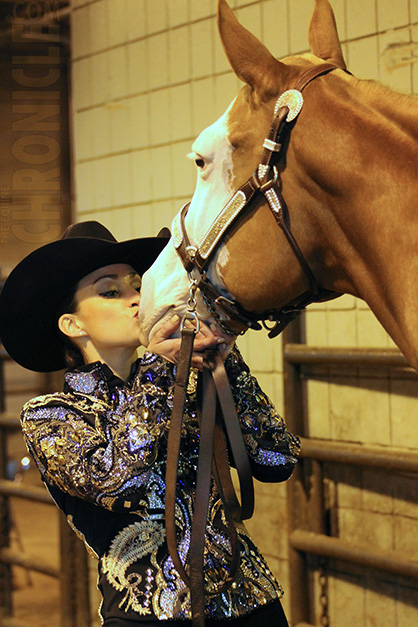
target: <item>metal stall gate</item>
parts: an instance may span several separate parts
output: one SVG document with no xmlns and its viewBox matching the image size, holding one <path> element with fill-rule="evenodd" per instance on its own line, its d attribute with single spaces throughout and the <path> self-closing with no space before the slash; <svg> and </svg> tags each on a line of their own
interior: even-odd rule
<svg viewBox="0 0 418 627">
<path fill-rule="evenodd" d="M 315 604 L 319 607 L 321 627 L 332 627 L 328 612 L 327 567 L 331 560 L 339 560 L 348 565 L 359 565 L 373 571 L 384 572 L 418 580 L 418 562 L 410 555 L 397 551 L 385 551 L 373 546 L 360 546 L 333 535 L 327 520 L 326 500 L 324 493 L 324 464 L 338 464 L 361 468 L 383 469 L 392 473 L 412 473 L 418 475 L 418 454 L 393 448 L 385 449 L 377 447 L 307 438 L 307 405 L 305 396 L 304 383 L 314 367 L 325 366 L 392 368 L 410 369 L 405 358 L 397 349 L 336 349 L 312 347 L 302 343 L 302 322 L 298 320 L 285 331 L 283 339 L 285 416 L 290 429 L 301 436 L 302 448 L 301 459 L 292 478 L 288 483 L 289 557 L 291 608 L 291 619 L 293 627 L 311 627 L 315 620 Z"/>
<path fill-rule="evenodd" d="M 87 553 L 84 546 L 69 527 L 64 515 L 60 515 L 60 551 L 58 566 L 47 558 L 35 558 L 12 546 L 11 537 L 12 524 L 11 509 L 12 499 L 17 498 L 42 503 L 47 507 L 56 507 L 45 488 L 14 482 L 7 477 L 8 448 L 7 443 L 9 433 L 20 431 L 20 422 L 18 417 L 5 413 L 4 363 L 9 359 L 4 350 L 0 350 L 0 627 L 29 627 L 29 624 L 20 622 L 14 618 L 13 589 L 13 566 L 19 566 L 29 571 L 34 571 L 60 580 L 60 627 L 91 627 L 89 592 L 89 580 L 87 558 Z M 31 618 L 30 627 L 36 626 L 36 615 Z"/>
</svg>

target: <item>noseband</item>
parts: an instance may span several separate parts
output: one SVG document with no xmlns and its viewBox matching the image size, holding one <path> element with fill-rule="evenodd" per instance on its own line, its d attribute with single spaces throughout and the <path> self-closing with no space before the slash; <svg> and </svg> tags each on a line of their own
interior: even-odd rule
<svg viewBox="0 0 418 627">
<path fill-rule="evenodd" d="M 235 322 L 242 328 L 262 329 L 259 320 L 269 331 L 269 337 L 276 337 L 298 315 L 311 303 L 329 300 L 340 295 L 335 292 L 321 288 L 294 237 L 288 223 L 289 212 L 281 191 L 281 179 L 276 165 L 283 155 L 286 133 L 289 128 L 289 123 L 296 119 L 303 105 L 302 91 L 313 80 L 336 69 L 344 69 L 330 63 L 323 63 L 308 70 L 299 78 L 294 89 L 284 92 L 277 101 L 270 130 L 263 144 L 264 149 L 260 163 L 252 176 L 239 188 L 213 221 L 199 245 L 192 245 L 186 231 L 185 220 L 190 203 L 186 204 L 174 219 L 172 226 L 172 237 L 175 248 L 192 283 L 199 288 L 208 311 L 224 331 L 232 335 L 238 334 L 229 322 Z M 218 247 L 227 231 L 249 206 L 252 200 L 260 194 L 264 196 L 272 213 L 283 232 L 309 284 L 309 290 L 289 303 L 279 310 L 274 309 L 259 313 L 246 311 L 238 302 L 227 297 L 211 282 L 207 275 L 208 268 Z M 274 326 L 269 329 L 267 321 L 274 322 Z M 192 273 L 198 275 L 198 279 L 192 279 Z"/>
</svg>

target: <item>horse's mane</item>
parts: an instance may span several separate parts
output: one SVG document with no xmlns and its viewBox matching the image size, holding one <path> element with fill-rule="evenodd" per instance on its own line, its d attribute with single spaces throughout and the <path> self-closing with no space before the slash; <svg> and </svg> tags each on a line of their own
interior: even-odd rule
<svg viewBox="0 0 418 627">
<path fill-rule="evenodd" d="M 365 79 L 359 79 L 352 85 L 353 100 L 349 106 L 350 110 L 360 118 L 375 131 L 384 134 L 388 141 L 390 136 L 394 141 L 409 145 L 409 149 L 416 144 L 418 137 L 418 120 L 417 99 L 415 95 L 409 95 L 393 89 L 375 80 Z"/>
<path fill-rule="evenodd" d="M 361 79 L 360 84 L 365 88 L 365 95 L 374 98 L 381 99 L 382 97 L 386 100 L 403 107 L 409 107 L 415 111 L 415 109 L 417 102 L 417 96 L 414 94 L 407 94 L 393 89 L 375 80 L 369 79 Z"/>
<path fill-rule="evenodd" d="M 389 87 L 374 79 L 358 79 L 358 84 L 365 90 L 364 95 L 369 98 L 376 99 L 379 103 L 381 98 L 401 107 L 411 107 L 415 113 L 417 95 L 406 94 Z M 318 63 L 318 59 L 310 51 L 299 55 L 289 56 L 281 60 L 290 65 L 299 66 L 303 67 L 303 64 L 307 61 Z"/>
</svg>

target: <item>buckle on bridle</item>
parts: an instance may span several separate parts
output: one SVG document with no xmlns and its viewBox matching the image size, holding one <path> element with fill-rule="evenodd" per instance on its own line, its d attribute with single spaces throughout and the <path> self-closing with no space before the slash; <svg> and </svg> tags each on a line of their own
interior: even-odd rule
<svg viewBox="0 0 418 627">
<path fill-rule="evenodd" d="M 182 318 L 180 326 L 180 332 L 183 332 L 185 326 L 185 322 L 188 320 L 192 321 L 196 323 L 195 332 L 197 334 L 199 333 L 200 327 L 200 322 L 198 317 L 195 311 L 186 311 Z"/>
<path fill-rule="evenodd" d="M 271 166 L 273 167 L 269 167 L 269 172 L 273 172 L 273 176 L 267 179 L 267 182 L 261 183 L 257 169 L 254 176 L 258 186 L 261 193 L 265 194 L 269 190 L 276 185 L 279 178 L 279 174 L 276 166 Z M 266 176 L 267 172 L 266 174 L 263 176 Z"/>
<path fill-rule="evenodd" d="M 196 257 L 197 251 L 198 250 L 196 246 L 193 246 L 191 245 L 186 247 L 186 251 L 190 260 L 191 260 L 193 263 Z"/>
</svg>

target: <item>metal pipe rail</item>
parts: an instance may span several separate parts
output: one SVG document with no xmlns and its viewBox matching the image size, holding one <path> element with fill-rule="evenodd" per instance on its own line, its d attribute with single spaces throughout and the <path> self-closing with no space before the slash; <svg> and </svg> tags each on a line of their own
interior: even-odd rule
<svg viewBox="0 0 418 627">
<path fill-rule="evenodd" d="M 7 352 L 1 344 L 0 349 L 0 360 L 3 361 L 11 361 L 11 358 Z"/>
<path fill-rule="evenodd" d="M 314 347 L 304 344 L 290 343 L 284 345 L 283 352 L 283 356 L 290 364 L 301 365 L 340 365 L 361 367 L 362 366 L 389 367 L 410 367 L 405 357 L 398 349 L 394 348 L 381 349 L 379 348 L 342 348 Z"/>
<path fill-rule="evenodd" d="M 25 486 L 19 483 L 16 483 L 10 480 L 0 479 L 0 494 L 10 496 L 21 498 L 42 503 L 49 505 L 55 505 L 51 497 L 45 488 L 34 486 Z"/>
<path fill-rule="evenodd" d="M 27 623 L 23 623 L 15 619 L 11 618 L 4 618 L 0 619 L 0 627 L 30 627 Z"/>
<path fill-rule="evenodd" d="M 418 453 L 403 450 L 350 443 L 306 438 L 307 409 L 305 381 L 319 369 L 330 368 L 329 374 L 333 377 L 333 368 L 358 368 L 361 376 L 367 376 L 367 369 L 376 370 L 373 376 L 379 376 L 378 369 L 391 369 L 409 377 L 417 375 L 401 352 L 397 349 L 330 347 L 310 346 L 303 343 L 304 333 L 303 322 L 299 319 L 286 329 L 283 340 L 284 396 L 284 412 L 290 429 L 302 436 L 301 441 L 301 457 L 312 461 L 304 470 L 303 465 L 297 467 L 288 488 L 290 583 L 291 591 L 291 618 L 297 627 L 313 627 L 314 615 L 312 570 L 314 563 L 309 560 L 309 556 L 319 559 L 335 559 L 406 577 L 418 578 L 418 561 L 400 552 L 383 551 L 374 547 L 357 546 L 340 538 L 326 535 L 325 510 L 323 487 L 323 463 L 341 464 L 379 469 L 401 473 L 418 473 Z"/>
<path fill-rule="evenodd" d="M 20 419 L 15 414 L 5 413 L 0 413 L 0 428 L 4 428 L 11 431 L 16 431 L 20 430 Z"/>
<path fill-rule="evenodd" d="M 374 548 L 373 549 L 360 547 L 342 539 L 302 530 L 294 530 L 290 535 L 289 539 L 292 547 L 301 552 L 308 553 L 358 564 L 364 566 L 402 576 L 415 578 L 418 579 L 418 560 L 411 560 L 409 555 L 398 551 L 392 551 L 390 552 Z"/>
<path fill-rule="evenodd" d="M 418 454 L 400 449 L 388 449 L 361 445 L 350 443 L 335 442 L 323 440 L 306 438 L 301 438 L 301 457 L 313 459 L 324 462 L 336 463 L 379 468 L 390 471 L 418 473 Z"/>
<path fill-rule="evenodd" d="M 20 566 L 28 570 L 35 571 L 54 578 L 60 579 L 61 575 L 59 568 L 39 557 L 33 558 L 20 551 L 17 551 L 7 547 L 0 548 L 0 561 L 3 563 L 13 565 Z"/>
</svg>

